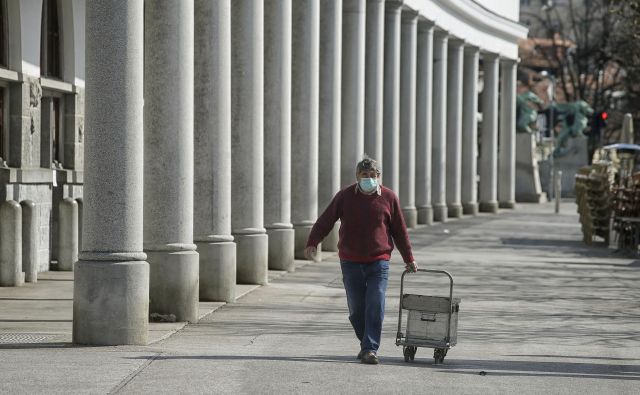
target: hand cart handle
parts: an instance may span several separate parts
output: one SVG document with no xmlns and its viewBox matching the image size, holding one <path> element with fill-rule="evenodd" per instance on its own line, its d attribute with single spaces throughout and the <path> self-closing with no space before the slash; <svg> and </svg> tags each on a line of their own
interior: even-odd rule
<svg viewBox="0 0 640 395">
<path fill-rule="evenodd" d="M 452 277 L 450 273 L 446 271 L 442 270 L 424 269 L 417 269 L 417 272 L 434 273 L 442 274 L 446 275 L 449 279 L 450 283 L 450 291 L 449 296 L 452 307 L 453 305 L 453 288 L 454 282 Z M 414 273 L 409 270 L 405 270 L 401 277 L 401 291 L 400 295 L 402 298 L 403 292 L 405 275 L 409 273 Z"/>
</svg>

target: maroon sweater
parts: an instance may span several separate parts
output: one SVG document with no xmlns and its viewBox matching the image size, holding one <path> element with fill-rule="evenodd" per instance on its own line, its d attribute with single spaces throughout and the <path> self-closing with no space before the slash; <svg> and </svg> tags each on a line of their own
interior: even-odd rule
<svg viewBox="0 0 640 395">
<path fill-rule="evenodd" d="M 392 190 L 382 186 L 380 196 L 376 193 L 369 195 L 363 193 L 353 184 L 337 193 L 329 205 L 313 226 L 306 246 L 316 247 L 327 235 L 332 230 L 336 220 L 341 219 L 338 247 L 340 259 L 358 262 L 373 262 L 379 260 L 389 260 L 395 243 L 406 264 L 413 261 L 412 251 L 405 223 L 398 198 Z"/>
</svg>

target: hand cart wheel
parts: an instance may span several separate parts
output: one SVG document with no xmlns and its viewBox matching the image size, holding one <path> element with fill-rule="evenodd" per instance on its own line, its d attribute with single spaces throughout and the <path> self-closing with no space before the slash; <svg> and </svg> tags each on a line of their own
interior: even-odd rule
<svg viewBox="0 0 640 395">
<path fill-rule="evenodd" d="M 448 350 L 445 348 L 438 348 L 434 349 L 434 363 L 437 364 L 442 364 L 446 355 Z"/>
<path fill-rule="evenodd" d="M 404 346 L 403 349 L 403 353 L 405 362 L 409 362 L 414 360 L 416 352 L 417 352 L 417 347 L 413 346 Z"/>
</svg>

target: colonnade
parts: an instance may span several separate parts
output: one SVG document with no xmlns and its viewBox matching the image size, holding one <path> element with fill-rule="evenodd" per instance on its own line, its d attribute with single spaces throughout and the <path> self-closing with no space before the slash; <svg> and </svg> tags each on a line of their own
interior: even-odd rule
<svg viewBox="0 0 640 395">
<path fill-rule="evenodd" d="M 85 344 L 146 344 L 148 313 L 174 314 L 178 320 L 197 321 L 197 300 L 235 300 L 234 283 L 267 284 L 268 268 L 292 270 L 294 257 L 300 258 L 312 224 L 339 188 L 355 182 L 355 165 L 365 152 L 381 162 L 384 184 L 397 192 L 409 227 L 440 221 L 514 205 L 515 145 L 515 61 L 470 45 L 398 2 L 378 0 L 195 0 L 188 1 L 93 0 L 87 3 L 86 77 L 85 207 L 82 251 L 75 271 L 74 312 L 74 342 Z M 477 107 L 482 111 L 478 184 Z M 334 250 L 337 237 L 335 231 L 325 241 L 324 249 Z M 478 102 L 480 59 L 482 63 L 483 91 Z"/>
</svg>

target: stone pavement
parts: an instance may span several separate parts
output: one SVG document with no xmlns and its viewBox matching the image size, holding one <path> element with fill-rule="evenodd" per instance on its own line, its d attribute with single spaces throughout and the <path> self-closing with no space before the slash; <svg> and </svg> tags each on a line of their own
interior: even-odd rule
<svg viewBox="0 0 640 395">
<path fill-rule="evenodd" d="M 415 230 L 411 235 L 417 260 L 423 267 L 447 269 L 456 279 L 455 294 L 462 298 L 458 346 L 450 350 L 444 365 L 433 365 L 432 350 L 419 348 L 414 363 L 404 363 L 401 349 L 394 345 L 397 322 L 399 282 L 402 266 L 395 255 L 390 276 L 385 325 L 378 366 L 363 365 L 354 360 L 358 347 L 348 323 L 345 299 L 336 254 L 326 255 L 323 263 L 298 264 L 297 271 L 273 279 L 270 285 L 252 290 L 234 304 L 224 305 L 204 317 L 199 324 L 184 327 L 146 347 L 74 347 L 64 342 L 70 327 L 70 293 L 51 272 L 51 285 L 44 281 L 35 285 L 59 289 L 59 302 L 47 295 L 23 313 L 25 322 L 15 322 L 20 313 L 6 306 L 20 302 L 19 290 L 0 290 L 0 339 L 12 332 L 15 344 L 0 344 L 0 393 L 406 393 L 581 393 L 637 393 L 640 386 L 640 265 L 637 260 L 616 255 L 611 250 L 583 245 L 574 204 L 564 203 L 561 215 L 554 215 L 552 205 L 521 205 L 514 211 L 505 211 L 496 216 L 482 215 Z M 447 284 L 428 275 L 414 274 L 406 282 L 414 292 L 444 293 Z M 15 343 L 20 330 L 25 335 L 59 333 L 62 340 L 41 339 L 44 343 Z"/>
</svg>

